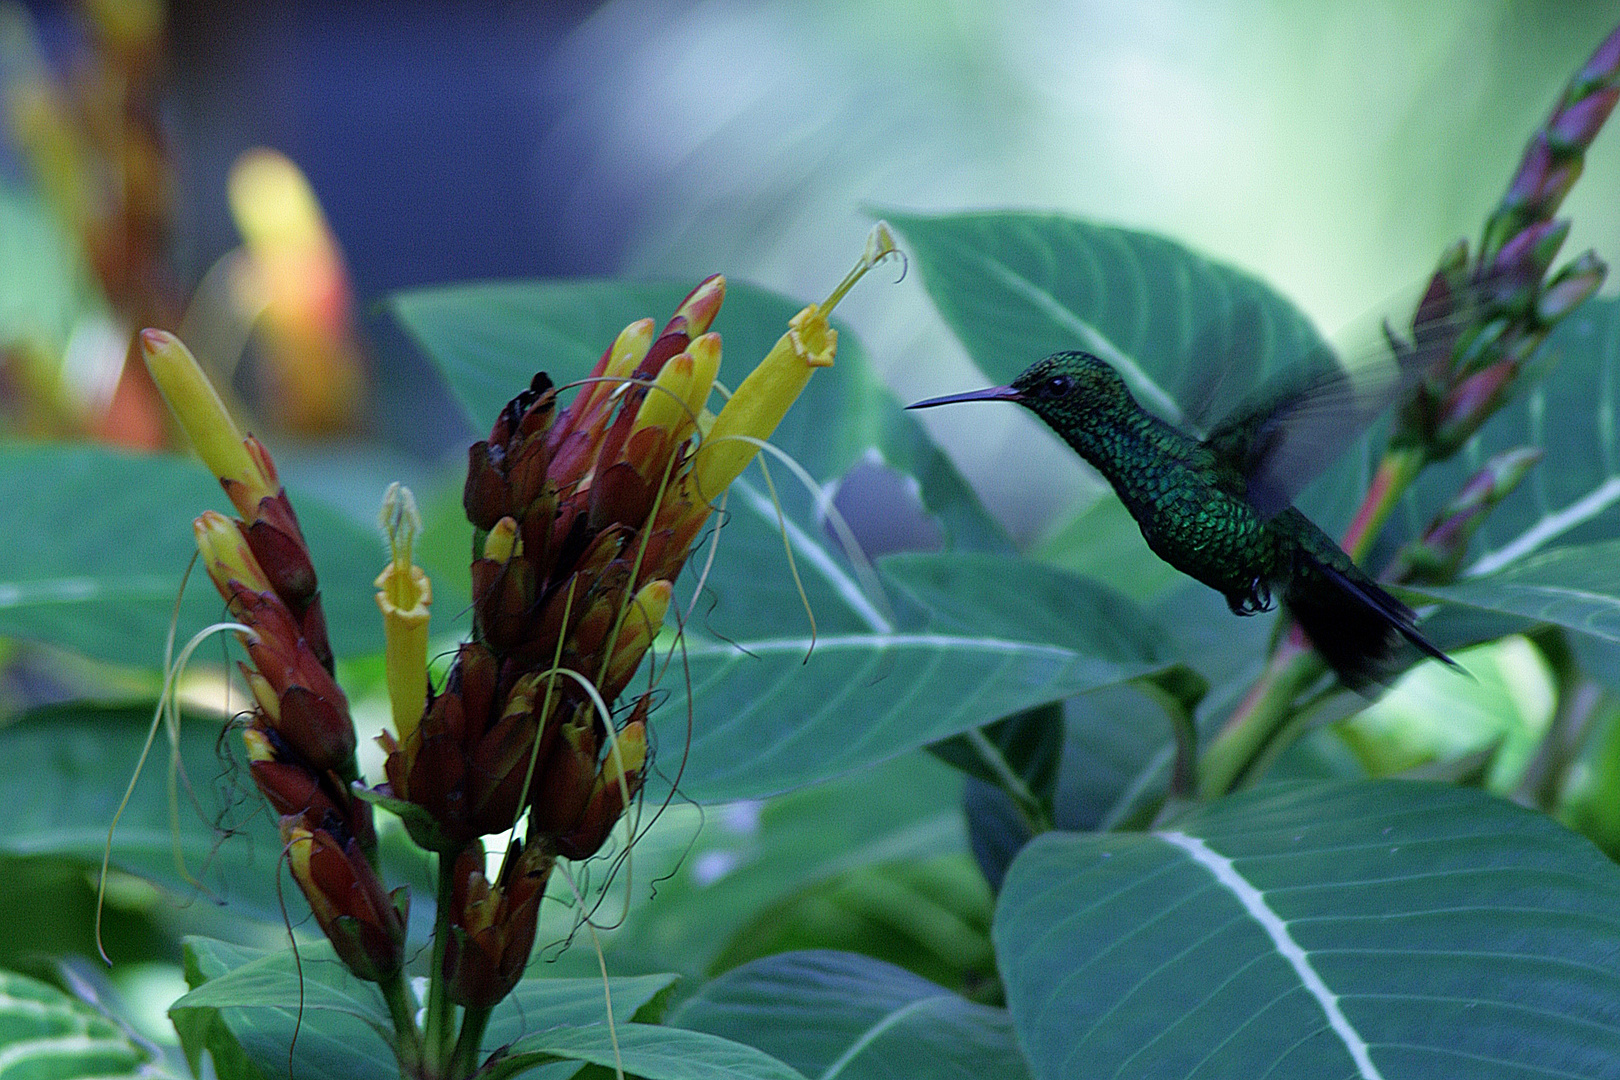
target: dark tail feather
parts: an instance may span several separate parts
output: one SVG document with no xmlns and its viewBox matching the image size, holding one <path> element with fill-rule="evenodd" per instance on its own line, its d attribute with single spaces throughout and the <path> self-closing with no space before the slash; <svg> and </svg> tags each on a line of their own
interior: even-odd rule
<svg viewBox="0 0 1620 1080">
<path fill-rule="evenodd" d="M 1401 636 L 1427 655 L 1461 671 L 1461 667 L 1416 628 L 1416 613 L 1358 571 L 1354 578 L 1305 554 L 1311 565 L 1306 572 L 1295 575 L 1295 582 L 1284 595 L 1287 606 L 1319 653 L 1347 686 L 1362 692 L 1372 684 L 1386 684 L 1393 673 L 1394 663 Z"/>
</svg>

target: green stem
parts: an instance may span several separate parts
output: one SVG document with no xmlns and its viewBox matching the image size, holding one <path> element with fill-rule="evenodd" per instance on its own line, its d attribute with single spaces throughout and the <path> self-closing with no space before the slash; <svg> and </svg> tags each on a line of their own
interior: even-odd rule
<svg viewBox="0 0 1620 1080">
<path fill-rule="evenodd" d="M 456 1078 L 470 1077 L 476 1072 L 481 1041 L 492 1013 L 492 1008 L 470 1006 L 465 1009 L 460 1033 L 454 1049 L 450 1065 L 450 1076 Z"/>
<path fill-rule="evenodd" d="M 1319 655 L 1307 646 L 1298 631 L 1288 634 L 1247 696 L 1211 744 L 1201 760 L 1198 793 L 1199 801 L 1210 801 L 1234 790 L 1246 777 L 1254 763 L 1266 754 L 1269 744 L 1288 726 L 1297 696 L 1327 670 Z"/>
<path fill-rule="evenodd" d="M 448 1077 L 453 1049 L 455 1004 L 448 998 L 448 988 L 443 969 L 451 930 L 450 921 L 454 882 L 454 870 L 458 853 L 440 851 L 437 855 L 438 861 L 437 905 L 427 1005 L 424 1050 L 428 1075 L 435 1077 Z"/>
<path fill-rule="evenodd" d="M 1014 771 L 1001 753 L 977 727 L 964 733 L 969 744 L 995 777 L 998 784 L 1016 805 L 1026 825 L 1032 833 L 1039 834 L 1053 828 L 1049 812 L 1020 776 Z"/>
<path fill-rule="evenodd" d="M 1397 503 L 1428 460 L 1425 451 L 1419 447 L 1390 447 L 1384 454 L 1357 515 L 1345 533 L 1341 546 L 1358 564 L 1363 559 Z"/>
<path fill-rule="evenodd" d="M 400 971 L 379 985 L 388 1007 L 397 1037 L 397 1054 L 403 1076 L 412 1077 L 421 1076 L 423 1050 L 421 1032 L 416 1023 L 414 1000 L 404 973 Z"/>
<path fill-rule="evenodd" d="M 1168 794 L 1173 802 L 1191 798 L 1197 789 L 1198 765 L 1198 735 L 1192 710 L 1188 701 L 1151 678 L 1136 680 L 1137 688 L 1158 704 L 1164 711 L 1171 725 L 1175 748 L 1175 757 L 1168 789 Z"/>
</svg>

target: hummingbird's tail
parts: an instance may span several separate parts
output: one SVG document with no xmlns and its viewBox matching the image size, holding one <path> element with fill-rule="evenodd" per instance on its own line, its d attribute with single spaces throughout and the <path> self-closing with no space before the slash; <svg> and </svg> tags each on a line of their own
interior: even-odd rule
<svg viewBox="0 0 1620 1080">
<path fill-rule="evenodd" d="M 1347 686 L 1362 692 L 1372 683 L 1386 684 L 1401 637 L 1424 653 L 1461 671 L 1460 666 L 1416 628 L 1416 613 L 1360 571 L 1346 556 L 1342 568 L 1303 551 L 1297 556 L 1307 564 L 1297 568 L 1283 599 L 1313 645 Z"/>
</svg>

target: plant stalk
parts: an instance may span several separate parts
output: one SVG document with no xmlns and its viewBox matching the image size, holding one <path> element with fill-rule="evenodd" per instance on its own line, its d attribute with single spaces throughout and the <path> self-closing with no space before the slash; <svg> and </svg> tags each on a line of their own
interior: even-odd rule
<svg viewBox="0 0 1620 1080">
<path fill-rule="evenodd" d="M 444 975 L 444 965 L 450 933 L 451 908 L 454 886 L 454 871 L 458 853 L 438 852 L 437 903 L 424 1037 L 425 1075 L 433 1077 L 449 1077 L 453 1051 L 455 1004 L 449 1000 L 447 981 Z"/>
</svg>

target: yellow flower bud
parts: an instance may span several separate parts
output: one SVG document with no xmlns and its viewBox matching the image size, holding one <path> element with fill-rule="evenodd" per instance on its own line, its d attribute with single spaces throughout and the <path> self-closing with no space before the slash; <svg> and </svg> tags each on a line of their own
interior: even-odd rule
<svg viewBox="0 0 1620 1080">
<path fill-rule="evenodd" d="M 237 524 L 216 511 L 208 510 L 194 520 L 194 533 L 200 555 L 211 578 L 228 598 L 230 582 L 234 581 L 255 592 L 272 591 L 272 584 L 249 548 Z"/>
<path fill-rule="evenodd" d="M 196 451 L 213 474 L 225 484 L 244 517 L 252 517 L 261 498 L 274 495 L 280 486 L 270 479 L 244 445 L 243 436 L 230 417 L 220 397 L 186 346 L 175 335 L 155 328 L 141 331 L 141 348 L 144 361 L 155 382 Z M 243 492 L 238 501 L 236 491 Z"/>
<path fill-rule="evenodd" d="M 694 339 L 687 350 L 693 358 L 694 368 L 690 391 L 686 403 L 689 413 L 685 419 L 702 416 L 721 363 L 722 355 L 720 334 L 708 333 Z"/>
<path fill-rule="evenodd" d="M 639 785 L 639 774 L 645 765 L 647 757 L 646 726 L 644 721 L 637 720 L 630 723 L 617 733 L 615 739 L 608 749 L 600 774 L 600 786 L 611 791 L 625 781 L 632 789 Z"/>
<path fill-rule="evenodd" d="M 611 657 L 605 666 L 602 681 L 603 693 L 611 698 L 616 695 L 633 673 L 661 626 L 672 596 L 672 583 L 666 580 L 654 580 L 643 586 L 632 599 L 625 613 Z"/>
<path fill-rule="evenodd" d="M 664 365 L 653 384 L 649 387 L 632 426 L 631 435 L 645 428 L 656 426 L 672 433 L 690 420 L 686 413 L 686 404 L 694 378 L 694 357 L 688 352 L 682 352 L 669 359 Z"/>
<path fill-rule="evenodd" d="M 509 561 L 516 551 L 519 542 L 517 522 L 509 516 L 498 520 L 485 538 L 483 557 L 503 564 Z"/>
</svg>

